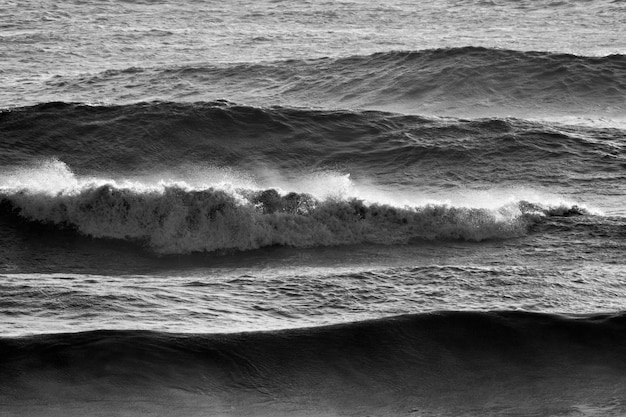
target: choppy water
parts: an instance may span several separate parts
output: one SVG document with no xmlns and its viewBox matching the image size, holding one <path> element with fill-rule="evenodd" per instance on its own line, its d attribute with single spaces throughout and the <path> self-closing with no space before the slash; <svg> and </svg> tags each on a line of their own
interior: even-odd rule
<svg viewBox="0 0 626 417">
<path fill-rule="evenodd" d="M 622 1 L 476 2 L 252 2 L 11 2 L 1 10 L 0 175 L 0 415 L 171 414 L 204 415 L 622 415 L 626 410 L 623 326 L 626 295 L 626 117 L 626 5 Z"/>
</svg>

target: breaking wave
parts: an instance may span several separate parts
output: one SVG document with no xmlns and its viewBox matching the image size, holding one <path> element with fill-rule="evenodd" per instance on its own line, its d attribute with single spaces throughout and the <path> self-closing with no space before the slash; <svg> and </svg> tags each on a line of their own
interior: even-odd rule
<svg viewBox="0 0 626 417">
<path fill-rule="evenodd" d="M 183 253 L 228 250 L 247 250 L 276 245 L 299 247 L 327 246 L 366 243 L 389 244 L 404 244 L 417 240 L 455 240 L 482 241 L 488 239 L 503 239 L 525 235 L 531 225 L 548 216 L 565 216 L 583 214 L 585 210 L 573 205 L 553 206 L 524 201 L 508 202 L 496 207 L 488 208 L 432 203 L 417 206 L 397 205 L 366 200 L 357 196 L 329 194 L 321 198 L 302 192 L 237 187 L 232 184 L 210 187 L 196 188 L 184 183 L 164 183 L 145 185 L 138 182 L 123 182 L 94 178 L 78 178 L 60 161 L 52 161 L 50 169 L 44 171 L 45 181 L 33 180 L 32 174 L 19 176 L 0 189 L 0 203 L 2 214 L 24 221 L 73 230 L 91 237 L 129 240 L 143 243 L 158 253 Z"/>
</svg>

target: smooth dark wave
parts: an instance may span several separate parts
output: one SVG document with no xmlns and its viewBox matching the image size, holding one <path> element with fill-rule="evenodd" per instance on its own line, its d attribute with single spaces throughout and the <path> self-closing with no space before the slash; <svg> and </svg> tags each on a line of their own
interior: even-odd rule
<svg viewBox="0 0 626 417">
<path fill-rule="evenodd" d="M 551 116 L 622 117 L 626 110 L 623 98 L 626 93 L 626 56 L 589 57 L 545 52 L 530 52 L 474 47 L 463 47 L 433 50 L 389 52 L 335 59 L 329 58 L 215 66 L 209 65 L 160 68 L 130 68 L 123 70 L 108 70 L 96 75 L 86 75 L 76 78 L 58 77 L 48 83 L 58 97 L 76 95 L 83 100 L 97 100 L 127 103 L 157 97 L 179 100 L 213 100 L 221 98 L 258 105 L 318 106 L 328 108 L 366 108 L 416 114 L 444 115 L 459 117 L 494 116 L 539 117 L 543 118 Z M 84 96 L 84 92 L 91 92 L 91 97 Z"/>
<path fill-rule="evenodd" d="M 592 171 L 612 173 L 622 172 L 625 163 L 623 132 L 611 129 L 554 126 L 513 119 L 485 119 L 473 120 L 437 119 L 369 111 L 341 111 L 243 106 L 221 101 L 205 103 L 143 103 L 121 106 L 91 106 L 79 104 L 49 103 L 0 112 L 0 162 L 6 166 L 21 166 L 46 158 L 59 158 L 79 173 L 105 172 L 126 175 L 130 173 L 158 171 L 192 165 L 226 167 L 254 172 L 264 168 L 301 174 L 322 169 L 336 169 L 369 178 L 394 174 L 399 182 L 419 177 L 426 183 L 446 186 L 446 181 L 461 178 L 469 180 L 516 181 L 520 178 L 529 178 L 541 183 L 563 183 L 579 174 Z"/>
<path fill-rule="evenodd" d="M 306 411 L 313 415 L 404 415 L 408 413 L 423 415 L 558 415 L 583 411 L 618 416 L 626 410 L 626 320 L 623 314 L 567 317 L 558 315 L 505 311 L 501 312 L 443 312 L 401 316 L 363 322 L 271 332 L 208 335 L 163 333 L 137 330 L 38 335 L 16 338 L 0 338 L 0 404 L 12 415 L 44 415 L 60 408 L 67 416 L 88 412 L 169 412 L 173 410 L 188 415 L 280 415 Z"/>
</svg>

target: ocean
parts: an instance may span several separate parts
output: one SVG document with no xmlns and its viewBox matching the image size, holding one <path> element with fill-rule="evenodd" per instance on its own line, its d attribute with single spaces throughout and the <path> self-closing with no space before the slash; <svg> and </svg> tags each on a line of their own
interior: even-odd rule
<svg viewBox="0 0 626 417">
<path fill-rule="evenodd" d="M 0 416 L 622 416 L 626 414 L 626 7 L 624 0 L 451 0 L 416 2 L 401 0 L 192 0 L 181 2 L 161 0 L 5 0 L 0 7 L 0 376 Z"/>
</svg>

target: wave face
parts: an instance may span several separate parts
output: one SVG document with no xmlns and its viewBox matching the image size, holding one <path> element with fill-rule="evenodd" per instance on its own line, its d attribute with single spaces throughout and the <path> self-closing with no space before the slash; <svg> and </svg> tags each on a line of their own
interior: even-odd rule
<svg viewBox="0 0 626 417">
<path fill-rule="evenodd" d="M 626 56 L 589 57 L 543 52 L 530 52 L 474 47 L 463 47 L 417 51 L 397 51 L 345 58 L 324 58 L 309 60 L 293 60 L 265 63 L 144 68 L 136 67 L 78 76 L 59 76 L 50 80 L 45 88 L 53 91 L 56 99 L 129 103 L 145 100 L 208 101 L 224 98 L 253 105 L 314 106 L 329 108 L 360 108 L 454 117 L 495 117 L 512 116 L 520 118 L 564 119 L 572 121 L 576 118 L 613 118 L 624 123 L 626 84 Z"/>
<path fill-rule="evenodd" d="M 518 181 L 522 177 L 541 182 L 563 183 L 569 178 L 594 170 L 611 174 L 623 170 L 623 133 L 615 129 L 580 128 L 533 123 L 515 119 L 489 119 L 467 120 L 432 118 L 368 111 L 322 110 L 245 106 L 219 101 L 204 103 L 143 103 L 120 106 L 91 106 L 79 104 L 50 103 L 0 112 L 0 130 L 4 139 L 0 145 L 0 161 L 6 166 L 23 165 L 42 158 L 59 158 L 80 173 L 92 170 L 125 174 L 158 169 L 162 171 L 191 164 L 249 170 L 272 169 L 301 174 L 303 170 L 346 168 L 349 172 L 371 177 L 388 176 L 398 170 L 398 177 L 406 177 L 417 164 L 426 182 L 464 177 L 469 180 Z"/>
<path fill-rule="evenodd" d="M 141 331 L 99 331 L 0 339 L 0 367 L 4 370 L 0 390 L 3 407 L 17 414 L 41 415 L 59 407 L 70 415 L 101 409 L 127 412 L 137 407 L 185 411 L 187 415 L 288 415 L 306 411 L 314 415 L 402 415 L 410 412 L 419 415 L 548 415 L 594 410 L 604 415 L 619 415 L 625 411 L 626 323 L 623 315 L 564 316 L 518 312 L 440 312 L 420 315 L 409 315 L 342 325 L 271 332 L 212 335 L 175 334 Z M 21 405 L 27 397 L 30 407 Z M 109 401 L 101 400 L 104 391 Z"/>
</svg>

